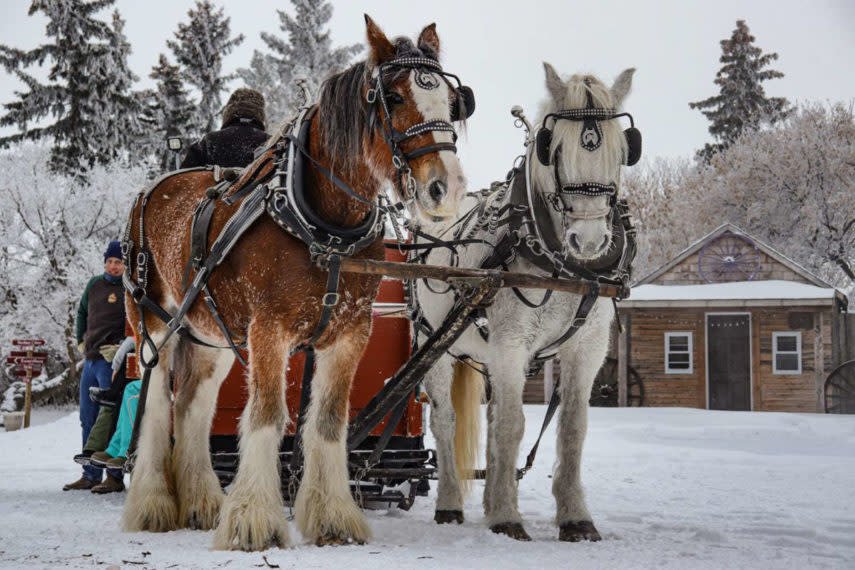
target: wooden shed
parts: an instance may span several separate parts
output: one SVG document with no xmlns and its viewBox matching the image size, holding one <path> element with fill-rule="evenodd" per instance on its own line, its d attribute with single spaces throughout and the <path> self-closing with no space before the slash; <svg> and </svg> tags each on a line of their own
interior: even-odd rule
<svg viewBox="0 0 855 570">
<path fill-rule="evenodd" d="M 624 330 L 617 341 L 619 402 L 626 403 L 626 365 L 632 366 L 643 379 L 645 406 L 678 406 L 722 410 L 817 412 L 824 411 L 823 384 L 829 372 L 845 357 L 844 321 L 847 299 L 841 292 L 773 248 L 732 225 L 725 223 L 633 286 L 631 297 L 618 305 Z"/>
</svg>

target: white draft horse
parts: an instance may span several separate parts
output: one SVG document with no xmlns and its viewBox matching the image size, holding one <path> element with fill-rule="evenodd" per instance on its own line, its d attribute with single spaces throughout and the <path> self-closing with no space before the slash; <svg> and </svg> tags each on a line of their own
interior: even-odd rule
<svg viewBox="0 0 855 570">
<path fill-rule="evenodd" d="M 525 307 L 510 289 L 502 289 L 486 312 L 490 336 L 487 342 L 472 325 L 448 352 L 468 356 L 487 367 L 491 388 L 488 412 L 486 484 L 482 503 L 490 529 L 520 540 L 530 540 L 518 508 L 517 483 L 517 458 L 524 427 L 522 397 L 527 366 L 535 353 L 561 337 L 573 318 L 582 296 L 556 292 L 542 308 Z M 600 540 L 585 502 L 580 477 L 580 459 L 587 428 L 588 402 L 592 384 L 607 354 L 613 311 L 610 298 L 598 298 L 581 329 L 558 349 L 561 365 L 557 460 L 552 487 L 557 504 L 556 520 L 561 541 Z M 463 522 L 463 481 L 472 470 L 477 444 L 482 375 L 445 354 L 425 377 L 425 386 L 431 401 L 431 427 L 436 439 L 439 475 L 435 520 L 439 523 Z M 602 142 L 594 152 L 581 147 L 582 121 L 556 121 L 548 152 L 552 165 L 541 164 L 533 151 L 527 156 L 535 198 L 544 200 L 561 185 L 591 183 L 619 188 L 621 164 L 627 160 L 628 144 L 617 120 L 601 120 Z M 563 244 L 561 254 L 588 264 L 614 252 L 609 200 L 615 195 L 563 195 L 564 209 L 546 207 L 553 230 Z M 563 82 L 550 64 L 544 63 L 549 97 L 542 106 L 540 118 L 560 110 L 595 108 L 617 109 L 630 90 L 634 68 L 622 72 L 610 89 L 592 75 L 575 75 Z M 441 324 L 455 299 L 440 282 L 419 281 L 416 296 L 426 319 L 434 329 Z M 478 267 L 492 251 L 488 246 L 477 244 L 458 248 L 460 267 Z M 512 271 L 549 275 L 519 255 L 508 267 Z M 433 249 L 426 262 L 441 265 L 450 262 L 447 250 Z M 425 225 L 426 233 L 447 238 L 448 224 Z M 485 228 L 467 236 L 494 242 L 498 239 Z"/>
<path fill-rule="evenodd" d="M 210 277 L 209 288 L 230 331 L 248 341 L 248 402 L 240 420 L 240 464 L 231 490 L 224 496 L 210 461 L 209 436 L 219 388 L 233 360 L 231 351 L 195 345 L 173 335 L 162 350 L 157 367 L 151 373 L 146 410 L 142 419 L 137 458 L 122 520 L 125 531 L 165 531 L 185 527 L 215 530 L 214 548 L 255 550 L 291 544 L 281 489 L 279 446 L 290 418 L 285 397 L 289 351 L 311 337 L 319 319 L 327 274 L 311 264 L 306 245 L 284 232 L 268 215 L 260 216 Z M 466 185 L 452 143 L 451 112 L 455 91 L 434 71 L 441 45 L 433 24 L 424 28 L 415 44 L 405 37 L 391 40 L 366 16 L 369 59 L 327 79 L 309 128 L 309 154 L 368 201 L 375 201 L 379 190 L 393 186 L 399 175 L 384 128 L 391 127 L 400 135 L 415 125 L 444 123 L 446 130 L 424 128 L 398 145 L 405 156 L 416 148 L 443 147 L 408 159 L 412 177 L 406 198 L 416 215 L 440 218 L 455 215 Z M 315 345 L 318 356 L 307 419 L 303 428 L 304 472 L 295 503 L 296 524 L 305 539 L 319 543 L 362 543 L 370 538 L 370 528 L 350 493 L 345 442 L 351 384 L 371 331 L 371 309 L 381 278 L 348 274 L 341 276 L 338 303 L 325 333 Z M 151 194 L 145 210 L 146 244 L 154 259 L 147 295 L 174 314 L 182 295 L 182 273 L 189 255 L 191 219 L 196 205 L 214 183 L 212 172 L 196 170 L 167 177 Z M 326 224 L 344 228 L 358 226 L 370 209 L 340 190 L 313 165 L 307 165 L 306 176 L 310 206 Z M 218 325 L 200 298 L 185 316 L 186 328 L 197 338 L 214 345 L 224 345 Z M 383 108 L 371 118 L 368 113 L 369 91 L 379 78 L 383 88 Z M 216 207 L 209 235 L 216 237 L 237 205 Z M 148 311 L 145 323 L 155 343 L 160 344 L 168 327 Z M 173 419 L 174 448 L 170 443 L 170 363 L 174 366 L 176 390 Z M 384 249 L 381 236 L 355 257 L 384 259 Z M 136 329 L 141 314 L 130 297 L 126 298 L 129 318 Z M 139 235 L 139 203 L 132 213 L 131 237 Z M 404 58 L 423 58 L 414 67 L 391 62 Z M 251 172 L 267 156 L 263 155 L 243 172 Z M 151 351 L 140 345 L 147 360 Z"/>
</svg>

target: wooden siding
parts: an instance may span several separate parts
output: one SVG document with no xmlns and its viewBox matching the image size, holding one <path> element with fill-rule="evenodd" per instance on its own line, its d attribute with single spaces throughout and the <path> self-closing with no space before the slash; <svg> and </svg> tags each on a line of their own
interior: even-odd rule
<svg viewBox="0 0 855 570">
<path fill-rule="evenodd" d="M 644 384 L 645 392 L 645 406 L 674 406 L 700 408 L 706 408 L 705 395 L 704 312 L 700 310 L 663 309 L 653 311 L 631 310 L 629 362 L 638 372 Z M 693 371 L 688 374 L 665 374 L 665 332 L 691 331 L 693 335 Z"/>
<path fill-rule="evenodd" d="M 650 283 L 658 285 L 690 285 L 707 283 L 701 277 L 698 270 L 698 253 L 694 253 L 665 273 L 656 278 Z M 809 280 L 775 260 L 764 252 L 760 251 L 760 268 L 755 280 L 784 280 L 810 284 Z"/>
<path fill-rule="evenodd" d="M 636 368 L 645 383 L 645 406 L 672 406 L 707 408 L 706 379 L 706 310 L 699 309 L 629 309 L 631 317 L 629 364 Z M 733 309 L 733 312 L 745 312 L 751 315 L 752 384 L 753 410 L 768 411 L 817 412 L 817 376 L 815 372 L 815 324 L 820 322 L 815 307 L 763 309 Z M 798 375 L 774 374 L 772 364 L 772 332 L 802 331 L 802 372 Z M 693 371 L 688 374 L 665 374 L 665 332 L 691 331 L 693 335 Z M 831 308 L 823 310 L 822 327 L 823 366 L 818 376 L 823 380 L 832 369 Z"/>
</svg>

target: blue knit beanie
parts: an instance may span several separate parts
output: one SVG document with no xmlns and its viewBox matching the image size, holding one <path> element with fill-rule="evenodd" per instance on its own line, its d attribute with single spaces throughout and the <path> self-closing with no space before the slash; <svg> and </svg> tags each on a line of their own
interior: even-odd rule
<svg viewBox="0 0 855 570">
<path fill-rule="evenodd" d="M 108 245 L 106 250 L 104 253 L 104 262 L 109 258 L 123 259 L 121 245 L 120 241 L 111 241 Z"/>
</svg>

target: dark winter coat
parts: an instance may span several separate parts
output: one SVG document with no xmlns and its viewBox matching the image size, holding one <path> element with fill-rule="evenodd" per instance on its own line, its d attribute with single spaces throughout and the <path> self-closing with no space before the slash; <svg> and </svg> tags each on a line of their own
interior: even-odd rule
<svg viewBox="0 0 855 570">
<path fill-rule="evenodd" d="M 224 167 L 243 167 L 252 162 L 254 150 L 265 142 L 269 137 L 258 122 L 252 119 L 240 118 L 235 118 L 227 124 L 220 130 L 206 134 L 202 139 L 190 146 L 180 168 L 186 168 L 210 165 L 218 165 Z"/>
<path fill-rule="evenodd" d="M 120 280 L 113 282 L 109 281 L 103 274 L 90 279 L 83 294 L 78 308 L 76 326 L 77 343 L 84 342 L 84 352 L 86 360 L 96 360 L 102 358 L 99 350 L 102 346 L 121 344 L 125 338 L 125 319 L 124 288 Z"/>
</svg>

